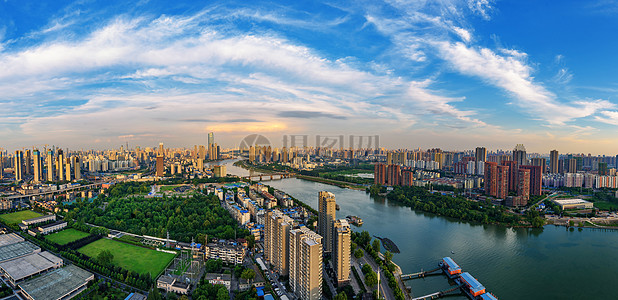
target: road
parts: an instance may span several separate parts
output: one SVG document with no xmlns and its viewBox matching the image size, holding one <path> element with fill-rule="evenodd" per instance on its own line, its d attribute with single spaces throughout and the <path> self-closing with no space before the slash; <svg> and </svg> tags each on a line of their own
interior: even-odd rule
<svg viewBox="0 0 618 300">
<path fill-rule="evenodd" d="M 368 255 L 365 250 L 359 247 L 359 249 L 362 249 L 364 254 L 362 258 L 358 259 L 354 259 L 354 263 L 358 265 L 361 270 L 363 264 L 368 264 L 372 267 L 373 271 L 377 273 L 380 272 L 380 282 L 379 286 L 380 290 L 380 296 L 388 300 L 395 299 L 394 294 L 392 290 L 388 285 L 388 281 L 382 273 L 383 272 L 379 267 L 375 261 L 370 257 Z M 358 275 L 362 276 L 362 273 Z"/>
</svg>

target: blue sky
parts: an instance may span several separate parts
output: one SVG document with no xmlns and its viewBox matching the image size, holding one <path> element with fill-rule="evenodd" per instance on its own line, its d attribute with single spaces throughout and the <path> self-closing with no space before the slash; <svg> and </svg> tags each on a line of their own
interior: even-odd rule
<svg viewBox="0 0 618 300">
<path fill-rule="evenodd" d="M 546 152 L 555 148 L 561 151 L 614 155 L 618 141 L 614 138 L 618 123 L 618 58 L 618 1 L 521 1 L 463 0 L 421 1 L 286 1 L 207 1 L 28 1 L 0 0 L 0 147 L 7 149 L 53 144 L 74 148 L 102 148 L 124 144 L 151 146 L 163 142 L 173 147 L 205 143 L 207 131 L 215 131 L 222 146 L 233 146 L 249 133 L 262 133 L 276 143 L 285 134 L 331 135 L 380 135 L 380 145 L 391 148 L 440 147 L 444 149 L 468 149 L 481 145 L 494 149 L 509 149 L 521 142 L 531 151 Z"/>
</svg>

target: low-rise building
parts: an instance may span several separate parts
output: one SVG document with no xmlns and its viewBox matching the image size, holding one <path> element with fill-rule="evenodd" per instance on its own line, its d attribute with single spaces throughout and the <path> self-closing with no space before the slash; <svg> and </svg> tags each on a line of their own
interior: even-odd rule
<svg viewBox="0 0 618 300">
<path fill-rule="evenodd" d="M 184 283 L 177 280 L 178 279 L 169 275 L 161 275 L 157 280 L 157 288 L 165 290 L 167 292 L 172 292 L 180 294 L 188 294 L 190 286 L 188 283 Z"/>
<path fill-rule="evenodd" d="M 554 199 L 556 200 L 552 200 L 555 204 L 559 205 L 562 210 L 575 209 L 592 209 L 593 207 L 593 203 L 582 199 Z"/>
<path fill-rule="evenodd" d="M 215 243 L 208 243 L 205 247 L 205 257 L 208 259 L 221 259 L 223 262 L 233 264 L 242 264 L 246 253 L 246 248 L 242 246 L 235 242 L 224 241 L 220 241 Z"/>
<path fill-rule="evenodd" d="M 37 227 L 37 228 L 32 229 L 28 230 L 28 233 L 33 236 L 35 236 L 39 234 L 44 235 L 54 232 L 59 231 L 67 227 L 67 222 L 63 221 L 58 221 L 53 223 Z"/>
<path fill-rule="evenodd" d="M 22 224 L 26 226 L 29 226 L 56 220 L 56 215 L 54 214 L 49 214 L 51 215 L 46 215 L 38 217 L 25 220 L 22 220 Z"/>
<path fill-rule="evenodd" d="M 221 274 L 209 273 L 205 275 L 205 279 L 210 283 L 214 285 L 219 284 L 224 285 L 227 289 L 229 292 L 231 285 L 231 275 L 229 274 Z"/>
<path fill-rule="evenodd" d="M 63 260 L 47 251 L 37 253 L 33 253 L 29 255 L 9 261 L 7 261 L 0 263 L 0 272 L 14 287 L 19 281 L 33 277 L 43 273 L 49 270 L 58 268 L 63 266 Z"/>
</svg>

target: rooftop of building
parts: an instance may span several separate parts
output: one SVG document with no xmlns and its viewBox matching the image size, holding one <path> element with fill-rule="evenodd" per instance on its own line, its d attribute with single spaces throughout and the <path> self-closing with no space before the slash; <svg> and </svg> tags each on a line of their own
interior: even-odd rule
<svg viewBox="0 0 618 300">
<path fill-rule="evenodd" d="M 0 235 L 0 247 L 16 243 L 24 241 L 24 239 L 15 233 L 12 233 L 8 234 L 4 234 Z"/>
<path fill-rule="evenodd" d="M 35 222 L 41 220 L 43 220 L 54 217 L 56 216 L 52 214 L 48 214 L 50 215 L 45 215 L 29 219 L 23 220 L 23 222 Z"/>
<path fill-rule="evenodd" d="M 46 270 L 62 262 L 63 260 L 46 251 L 39 253 L 35 253 L 13 260 L 0 263 L 0 268 L 1 268 L 16 281 Z"/>
<path fill-rule="evenodd" d="M 207 273 L 205 276 L 206 280 L 220 279 L 226 281 L 230 281 L 231 279 L 231 274 L 225 274 L 211 273 Z"/>
<path fill-rule="evenodd" d="M 44 229 L 60 225 L 64 223 L 66 224 L 66 222 L 64 221 L 56 221 L 56 222 L 48 224 L 41 226 L 39 227 L 43 229 Z"/>
<path fill-rule="evenodd" d="M 172 277 L 167 275 L 161 275 L 157 280 L 158 283 L 171 284 L 173 284 L 175 280 L 176 279 Z"/>
<path fill-rule="evenodd" d="M 575 199 L 556 199 L 552 201 L 558 204 L 565 205 L 574 204 L 578 204 L 589 203 L 589 201 L 577 198 L 573 198 Z"/>
<path fill-rule="evenodd" d="M 74 265 L 68 265 L 68 266 L 61 268 L 32 279 L 20 284 L 20 288 L 34 299 L 39 300 L 53 300 L 60 299 L 69 293 L 77 289 L 94 275 Z"/>
<path fill-rule="evenodd" d="M 27 241 L 18 242 L 0 247 L 0 262 L 2 262 L 16 258 L 22 256 L 38 251 L 41 251 L 39 247 Z"/>
</svg>

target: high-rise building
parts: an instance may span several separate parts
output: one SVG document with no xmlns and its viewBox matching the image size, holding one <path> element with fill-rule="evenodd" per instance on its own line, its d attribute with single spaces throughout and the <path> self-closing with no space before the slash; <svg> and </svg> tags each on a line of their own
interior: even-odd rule
<svg viewBox="0 0 618 300">
<path fill-rule="evenodd" d="M 227 175 L 226 165 L 216 165 L 214 166 L 214 170 L 213 172 L 215 177 L 226 177 Z"/>
<path fill-rule="evenodd" d="M 159 177 L 163 177 L 164 175 L 164 156 L 160 154 L 156 157 L 156 176 Z"/>
<path fill-rule="evenodd" d="M 250 146 L 249 149 L 249 161 L 253 163 L 256 159 L 256 148 L 254 146 Z M 283 162 L 287 162 L 287 157 L 286 155 L 286 160 Z"/>
<path fill-rule="evenodd" d="M 536 166 L 541 166 L 542 172 L 542 173 L 546 173 L 546 168 L 547 170 L 546 163 L 546 159 L 544 158 L 532 158 L 531 161 L 531 165 Z"/>
<path fill-rule="evenodd" d="M 510 176 L 509 172 L 511 167 L 507 166 L 500 165 L 498 166 L 497 167 L 497 188 L 495 197 L 502 199 L 506 199 L 509 193 L 509 180 Z"/>
<path fill-rule="evenodd" d="M 81 180 L 81 162 L 78 156 L 74 155 L 73 157 L 72 155 L 72 162 L 74 170 L 73 172 L 74 174 L 74 178 L 77 180 Z"/>
<path fill-rule="evenodd" d="M 159 143 L 158 154 L 159 155 L 163 156 L 164 158 L 165 156 L 165 152 L 164 145 L 163 143 Z"/>
<path fill-rule="evenodd" d="M 34 149 L 33 151 L 34 169 L 33 176 L 33 180 L 35 183 L 39 183 L 41 181 L 42 177 L 42 173 L 41 158 L 40 153 L 38 149 Z"/>
<path fill-rule="evenodd" d="M 210 146 L 214 144 L 215 143 L 214 140 L 214 134 L 213 132 L 209 132 L 208 135 L 208 144 L 207 144 L 210 149 Z"/>
<path fill-rule="evenodd" d="M 0 148 L 0 180 L 2 180 L 4 175 L 4 161 L 3 152 Z"/>
<path fill-rule="evenodd" d="M 303 226 L 289 231 L 289 285 L 298 298 L 304 300 L 317 300 L 322 299 L 323 266 L 322 253 L 322 249 L 323 237 Z"/>
<path fill-rule="evenodd" d="M 58 149 L 57 154 L 56 161 L 56 165 L 57 177 L 58 181 L 64 181 L 64 154 L 62 149 Z"/>
<path fill-rule="evenodd" d="M 497 195 L 498 173 L 497 167 L 499 163 L 486 161 L 485 163 L 484 178 L 484 188 L 485 194 L 493 196 Z"/>
<path fill-rule="evenodd" d="M 351 258 L 351 231 L 349 223 L 345 218 L 334 222 L 333 227 L 333 232 L 334 236 L 333 243 L 333 250 L 332 261 L 338 284 L 338 286 L 342 286 L 350 281 L 350 276 L 351 266 L 350 262 Z"/>
<path fill-rule="evenodd" d="M 378 163 L 374 165 L 374 184 L 378 184 L 385 185 L 386 183 L 386 165 L 379 163 Z"/>
<path fill-rule="evenodd" d="M 520 168 L 518 171 L 518 189 L 517 194 L 519 198 L 515 206 L 526 206 L 529 199 L 530 189 L 530 170 L 528 169 Z"/>
<path fill-rule="evenodd" d="M 65 179 L 66 181 L 70 181 L 73 179 L 72 176 L 72 172 L 71 161 L 70 157 L 66 157 L 65 162 L 65 173 L 66 171 Z"/>
<path fill-rule="evenodd" d="M 285 276 L 289 274 L 289 257 L 290 253 L 289 246 L 290 242 L 289 237 L 289 231 L 294 225 L 294 220 L 277 209 L 266 213 L 264 231 L 264 259 L 273 266 L 274 270 L 280 274 Z"/>
<path fill-rule="evenodd" d="M 517 144 L 513 151 L 512 156 L 512 160 L 517 162 L 517 166 L 527 165 L 528 164 L 527 159 L 526 150 L 523 144 Z"/>
<path fill-rule="evenodd" d="M 559 158 L 559 154 L 557 150 L 552 150 L 550 153 L 550 162 L 549 173 L 556 174 L 559 172 L 559 166 L 558 168 Z"/>
<path fill-rule="evenodd" d="M 15 181 L 18 182 L 22 180 L 23 172 L 23 152 L 19 150 L 18 149 L 15 153 L 14 162 L 14 167 Z"/>
<path fill-rule="evenodd" d="M 319 191 L 318 198 L 319 202 L 318 204 L 319 208 L 318 225 L 318 232 L 323 238 L 324 253 L 331 253 L 333 244 L 333 223 L 336 217 L 336 207 L 335 196 L 333 193 L 325 191 Z"/>
<path fill-rule="evenodd" d="M 577 160 L 576 158 L 572 158 L 568 160 L 568 173 L 577 173 L 578 168 L 577 167 Z"/>
<path fill-rule="evenodd" d="M 387 184 L 391 186 L 395 186 L 400 185 L 401 169 L 402 168 L 398 165 L 388 165 L 387 168 Z"/>
<path fill-rule="evenodd" d="M 414 174 L 412 170 L 407 169 L 402 171 L 401 180 L 400 184 L 403 186 L 413 186 L 413 179 L 414 181 L 413 174 Z"/>
<path fill-rule="evenodd" d="M 477 162 L 481 161 L 485 162 L 486 160 L 486 148 L 484 147 L 476 147 L 475 154 L 475 161 Z"/>
<path fill-rule="evenodd" d="M 501 165 L 510 167 L 509 168 L 509 172 L 508 185 L 509 191 L 517 191 L 517 185 L 518 181 L 517 177 L 518 173 L 517 163 L 514 161 L 503 161 L 502 160 Z"/>
<path fill-rule="evenodd" d="M 524 166 L 520 166 L 520 168 L 527 169 L 531 170 L 530 171 L 530 195 L 541 195 L 542 193 L 542 176 L 543 178 L 542 170 L 540 166 L 534 166 L 526 165 Z"/>
<path fill-rule="evenodd" d="M 27 175 L 31 175 L 32 173 L 32 159 L 31 152 L 28 148 L 25 152 L 24 167 L 24 173 Z"/>
<path fill-rule="evenodd" d="M 53 153 L 51 149 L 47 150 L 46 164 L 47 166 L 47 181 L 51 182 L 54 181 L 54 166 Z"/>
<path fill-rule="evenodd" d="M 598 174 L 601 175 L 608 175 L 608 170 L 607 163 L 605 162 L 598 162 Z"/>
</svg>

